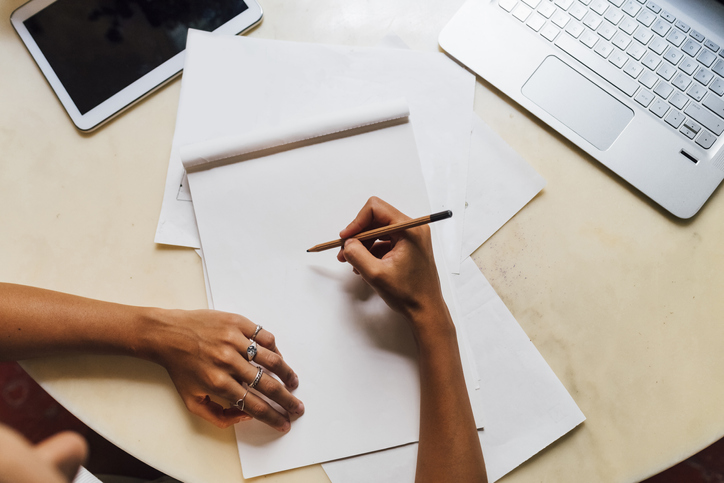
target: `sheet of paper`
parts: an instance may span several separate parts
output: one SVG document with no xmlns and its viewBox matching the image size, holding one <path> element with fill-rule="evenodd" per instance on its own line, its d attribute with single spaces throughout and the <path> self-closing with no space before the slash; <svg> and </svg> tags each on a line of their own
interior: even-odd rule
<svg viewBox="0 0 724 483">
<path fill-rule="evenodd" d="M 478 115 L 474 113 L 473 118 L 469 165 L 462 253 L 464 258 L 469 256 L 544 188 L 546 181 L 494 131 L 482 121 Z"/>
<path fill-rule="evenodd" d="M 293 431 L 283 436 L 255 420 L 236 427 L 243 475 L 251 477 L 403 444 L 417 439 L 419 424 L 419 385 L 415 344 L 407 325 L 394 314 L 349 267 L 336 261 L 334 253 L 309 254 L 305 249 L 319 242 L 323 232 L 333 239 L 372 192 L 409 213 L 426 213 L 430 208 L 410 122 L 365 133 L 281 152 L 268 156 L 188 174 L 214 305 L 217 309 L 241 313 L 269 328 L 281 340 L 295 341 L 282 347 L 285 357 L 301 376 L 297 396 L 306 403 L 307 414 L 293 423 Z M 440 260 L 441 281 L 452 312 L 456 313 L 449 285 L 444 260 Z"/>
<path fill-rule="evenodd" d="M 474 77 L 443 54 L 407 51 L 399 49 L 343 47 L 265 40 L 232 36 L 218 36 L 191 30 L 189 36 L 185 69 L 163 203 L 155 239 L 156 243 L 200 247 L 190 194 L 183 184 L 184 172 L 178 157 L 179 146 L 233 133 L 274 126 L 310 115 L 381 100 L 405 97 L 410 105 L 423 171 L 434 212 L 449 208 L 456 213 L 464 213 L 466 181 L 470 134 L 470 113 L 474 92 Z M 458 216 L 440 230 L 449 269 L 457 274 L 460 261 L 464 217 Z"/>
<path fill-rule="evenodd" d="M 453 287 L 459 302 L 459 314 L 469 336 L 477 360 L 486 417 L 486 429 L 479 432 L 489 480 L 496 481 L 584 421 L 585 417 L 489 283 L 472 260 L 468 258 L 462 263 L 460 276 L 453 276 Z M 417 450 L 418 445 L 414 444 L 322 465 L 333 483 L 401 483 L 414 481 Z"/>
</svg>

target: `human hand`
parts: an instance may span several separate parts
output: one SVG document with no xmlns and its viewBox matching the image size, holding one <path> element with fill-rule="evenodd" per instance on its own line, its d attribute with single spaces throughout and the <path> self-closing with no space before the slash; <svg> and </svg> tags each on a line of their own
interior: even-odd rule
<svg viewBox="0 0 724 483">
<path fill-rule="evenodd" d="M 150 330 L 155 334 L 150 342 L 151 359 L 165 367 L 189 411 L 223 428 L 244 420 L 255 418 L 282 432 L 290 430 L 290 415 L 301 416 L 304 412 L 304 405 L 289 392 L 299 385 L 298 377 L 284 360 L 276 346 L 274 335 L 263 328 L 256 336 L 257 353 L 253 360 L 264 367 L 265 371 L 254 389 L 282 407 L 287 413 L 279 412 L 251 390 L 247 393 L 248 386 L 257 377 L 258 369 L 247 360 L 247 350 L 258 325 L 240 315 L 210 310 L 200 310 L 194 311 L 152 309 L 153 326 Z M 210 396 L 220 397 L 234 403 L 243 398 L 243 410 L 235 406 L 226 408 L 212 400 Z M 276 374 L 282 382 L 274 378 L 267 371 Z"/>
<path fill-rule="evenodd" d="M 356 272 L 376 291 L 391 308 L 406 317 L 417 331 L 436 320 L 448 319 L 437 315 L 447 311 L 442 294 L 435 264 L 429 226 L 425 225 L 392 234 L 382 240 L 371 240 L 363 242 L 351 237 L 361 232 L 409 220 L 410 218 L 379 198 L 371 197 L 354 220 L 340 233 L 340 237 L 347 240 L 338 254 L 338 260 L 350 262 Z M 436 317 L 425 317 L 434 312 Z"/>
<path fill-rule="evenodd" d="M 87 455 L 87 445 L 81 436 L 75 433 L 68 432 L 60 433 L 34 446 L 27 441 L 22 436 L 6 426 L 0 425 L 0 483 L 66 483 L 72 481 Z"/>
</svg>

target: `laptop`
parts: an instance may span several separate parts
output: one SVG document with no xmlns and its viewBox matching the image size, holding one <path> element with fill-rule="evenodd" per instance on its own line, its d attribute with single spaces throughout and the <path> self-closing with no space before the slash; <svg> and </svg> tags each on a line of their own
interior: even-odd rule
<svg viewBox="0 0 724 483">
<path fill-rule="evenodd" d="M 653 2 L 644 0 L 469 0 L 440 33 L 439 44 L 446 52 L 555 129 L 676 217 L 688 219 L 697 213 L 724 178 L 724 0 L 674 0 Z"/>
</svg>

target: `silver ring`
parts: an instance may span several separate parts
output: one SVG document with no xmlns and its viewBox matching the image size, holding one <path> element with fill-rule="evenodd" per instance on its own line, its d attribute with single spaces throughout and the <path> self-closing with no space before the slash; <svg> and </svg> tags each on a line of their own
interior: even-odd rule
<svg viewBox="0 0 724 483">
<path fill-rule="evenodd" d="M 255 388 L 256 386 L 259 382 L 263 373 L 263 371 L 262 367 L 258 367 L 258 371 L 256 376 L 252 383 L 248 386 L 251 390 L 251 388 Z"/>
<path fill-rule="evenodd" d="M 252 340 L 250 345 L 249 346 L 246 351 L 248 361 L 253 361 L 257 354 L 257 342 L 253 340 Z"/>
<path fill-rule="evenodd" d="M 247 387 L 245 394 L 239 399 L 238 399 L 234 405 L 234 406 L 238 408 L 242 411 L 244 411 L 245 402 L 245 398 L 246 398 L 249 392 L 249 388 Z"/>
<path fill-rule="evenodd" d="M 251 341 L 255 341 L 255 339 L 260 331 L 263 327 L 261 325 L 257 325 L 254 333 L 251 337 L 250 339 Z"/>
</svg>

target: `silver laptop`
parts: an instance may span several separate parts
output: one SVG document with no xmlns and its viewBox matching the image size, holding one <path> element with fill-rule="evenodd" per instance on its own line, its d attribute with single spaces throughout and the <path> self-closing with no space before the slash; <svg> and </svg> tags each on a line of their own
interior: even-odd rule
<svg viewBox="0 0 724 483">
<path fill-rule="evenodd" d="M 696 214 L 724 178 L 724 0 L 673 0 L 667 1 L 621 0 L 471 0 L 457 13 L 440 34 L 439 43 L 444 50 L 558 131 L 678 218 L 689 218 Z"/>
</svg>

